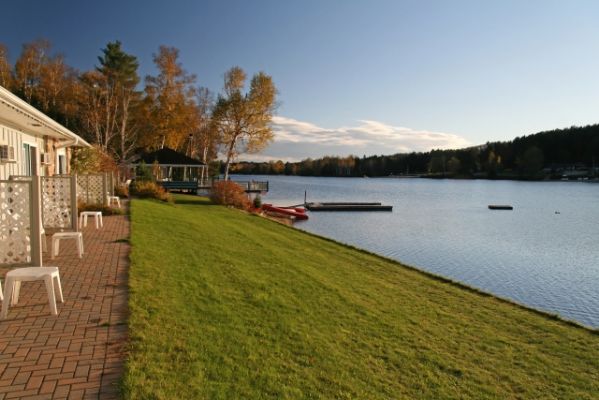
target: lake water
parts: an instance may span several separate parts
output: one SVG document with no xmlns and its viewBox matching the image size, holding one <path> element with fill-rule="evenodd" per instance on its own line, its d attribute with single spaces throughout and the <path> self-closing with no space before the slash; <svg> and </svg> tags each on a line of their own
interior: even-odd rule
<svg viewBox="0 0 599 400">
<path fill-rule="evenodd" d="M 466 180 L 326 178 L 274 176 L 253 176 L 249 179 L 270 180 L 270 191 L 262 200 L 277 205 L 289 205 L 303 203 L 305 189 L 309 201 L 380 201 L 394 206 L 393 212 L 312 212 L 308 221 L 295 223 L 298 228 L 366 249 L 402 262 L 467 284 L 535 308 L 551 312 L 593 327 L 599 327 L 599 184 L 576 182 L 533 182 Z M 514 206 L 514 211 L 491 211 L 486 207 L 490 204 L 509 204 Z"/>
</svg>

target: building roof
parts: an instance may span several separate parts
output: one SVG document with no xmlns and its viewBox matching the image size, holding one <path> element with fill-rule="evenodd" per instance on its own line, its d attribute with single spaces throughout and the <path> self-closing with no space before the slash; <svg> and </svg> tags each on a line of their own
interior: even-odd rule
<svg viewBox="0 0 599 400">
<path fill-rule="evenodd" d="M 205 165 L 204 163 L 167 147 L 161 149 L 150 153 L 143 154 L 133 163 L 141 163 L 142 161 L 147 164 L 153 164 L 156 162 L 161 165 L 196 166 L 201 166 Z"/>
<path fill-rule="evenodd" d="M 0 85 L 0 122 L 23 132 L 38 136 L 47 136 L 68 141 L 67 145 L 83 147 L 90 147 L 90 144 L 82 138 L 26 102 Z"/>
</svg>

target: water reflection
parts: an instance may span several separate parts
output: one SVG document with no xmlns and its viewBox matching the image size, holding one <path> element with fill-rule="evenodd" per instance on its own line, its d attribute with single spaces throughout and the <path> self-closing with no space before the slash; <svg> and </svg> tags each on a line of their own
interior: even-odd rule
<svg viewBox="0 0 599 400">
<path fill-rule="evenodd" d="M 559 314 L 587 325 L 599 327 L 599 184 L 560 182 L 531 182 L 454 180 L 329 178 L 285 177 L 268 176 L 271 191 L 264 199 L 275 204 L 289 205 L 303 203 L 305 190 L 309 201 L 380 201 L 394 206 L 393 212 L 363 212 L 310 213 L 310 221 L 297 223 L 296 227 L 363 248 L 465 283 L 536 308 Z M 489 211 L 487 204 L 512 204 L 514 211 Z M 254 179 L 264 180 L 263 176 Z"/>
</svg>

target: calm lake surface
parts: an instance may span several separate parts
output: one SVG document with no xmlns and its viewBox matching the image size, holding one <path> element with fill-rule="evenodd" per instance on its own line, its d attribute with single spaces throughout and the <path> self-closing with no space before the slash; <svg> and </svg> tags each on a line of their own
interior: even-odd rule
<svg viewBox="0 0 599 400">
<path fill-rule="evenodd" d="M 236 176 L 241 179 L 270 180 L 270 191 L 262 200 L 277 205 L 290 205 L 303 203 L 305 189 L 309 201 L 380 201 L 394 206 L 393 212 L 311 212 L 309 220 L 294 224 L 298 228 L 366 249 L 402 262 L 467 284 L 535 308 L 551 312 L 593 327 L 599 327 L 599 184 L 576 182 L 521 182 L 509 181 L 364 178 L 327 178 L 268 176 Z M 488 204 L 512 204 L 514 211 L 492 211 L 487 209 Z"/>
</svg>

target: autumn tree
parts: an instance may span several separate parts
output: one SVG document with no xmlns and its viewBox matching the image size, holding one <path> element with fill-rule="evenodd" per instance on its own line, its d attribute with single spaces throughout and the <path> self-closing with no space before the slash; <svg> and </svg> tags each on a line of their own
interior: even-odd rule
<svg viewBox="0 0 599 400">
<path fill-rule="evenodd" d="M 77 104 L 76 97 L 78 88 L 78 74 L 75 69 L 67 65 L 62 54 L 51 55 L 51 44 L 46 40 L 38 40 L 33 42 L 25 44 L 21 53 L 15 64 L 12 85 L 12 90 L 26 101 L 66 126 L 72 128 L 77 125 L 78 107 L 73 106 Z"/>
<path fill-rule="evenodd" d="M 48 53 L 50 49 L 50 43 L 46 40 L 38 40 L 31 43 L 24 44 L 22 51 L 15 64 L 14 82 L 16 93 L 29 103 L 32 104 L 38 87 L 41 80 L 42 70 L 43 65 L 47 62 Z"/>
<path fill-rule="evenodd" d="M 219 139 L 217 131 L 212 123 L 212 112 L 214 105 L 214 97 L 211 91 L 204 87 L 199 87 L 196 92 L 197 113 L 199 122 L 198 129 L 193 138 L 194 148 L 192 149 L 191 156 L 199 159 L 206 164 L 207 168 L 202 169 L 202 174 L 201 179 L 205 178 L 209 175 L 208 167 L 212 161 L 216 159 L 218 152 Z"/>
<path fill-rule="evenodd" d="M 219 134 L 222 149 L 225 156 L 225 180 L 228 179 L 230 163 L 243 153 L 255 153 L 260 151 L 268 145 L 273 139 L 273 132 L 270 124 L 275 108 L 276 89 L 271 77 L 262 72 L 257 73 L 251 80 L 249 91 L 243 94 L 247 74 L 239 67 L 234 67 L 225 73 L 223 93 L 219 95 L 213 112 L 212 121 L 215 129 Z"/>
<path fill-rule="evenodd" d="M 8 60 L 8 52 L 6 46 L 0 43 L 0 86 L 1 86 L 11 91 L 12 83 L 12 73 L 10 64 Z"/>
<path fill-rule="evenodd" d="M 138 63 L 136 57 L 123 51 L 120 41 L 107 43 L 106 48 L 102 49 L 102 55 L 98 57 L 99 64 L 96 69 L 82 74 L 81 81 L 83 88 L 81 99 L 82 118 L 85 128 L 104 152 L 111 151 L 116 155 L 121 164 L 126 162 L 134 145 L 134 131 L 130 123 L 131 118 L 130 113 L 133 102 L 139 97 L 135 89 L 139 79 L 137 73 Z"/>
<path fill-rule="evenodd" d="M 136 87 L 139 82 L 139 78 L 137 71 L 139 64 L 136 57 L 127 53 L 122 50 L 120 41 L 108 43 L 105 49 L 103 49 L 103 55 L 97 58 L 100 65 L 96 68 L 106 79 L 106 83 L 113 93 L 115 104 L 116 102 L 115 123 L 116 134 L 118 143 L 114 150 L 121 165 L 129 161 L 131 151 L 135 146 L 135 127 L 130 125 L 132 107 L 139 97 Z"/>
<path fill-rule="evenodd" d="M 179 50 L 173 47 L 160 46 L 158 53 L 154 55 L 154 62 L 158 70 L 158 75 L 146 77 L 145 93 L 146 97 L 143 104 L 147 124 L 144 130 L 143 143 L 145 147 L 152 148 L 167 146 L 174 149 L 180 149 L 185 145 L 189 135 L 198 131 L 199 119 L 194 99 L 196 91 L 193 85 L 196 77 L 187 73 L 182 67 L 178 60 Z"/>
</svg>

